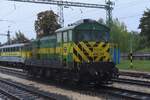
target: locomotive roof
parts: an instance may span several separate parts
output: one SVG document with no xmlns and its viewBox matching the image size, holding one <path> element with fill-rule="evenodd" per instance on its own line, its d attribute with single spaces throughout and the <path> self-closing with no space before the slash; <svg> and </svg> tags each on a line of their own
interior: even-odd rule
<svg viewBox="0 0 150 100">
<path fill-rule="evenodd" d="M 106 30 L 110 30 L 108 27 L 102 24 L 101 24 L 94 20 L 88 19 L 84 19 L 77 21 L 77 22 L 70 25 L 66 27 L 61 28 L 57 30 L 56 31 L 56 32 L 60 32 L 68 30 L 72 30 L 81 25 L 85 23 L 93 24 L 94 23 L 106 29 Z M 99 30 L 100 30 L 100 29 L 99 28 Z"/>
<path fill-rule="evenodd" d="M 26 45 L 28 43 L 21 43 L 19 44 L 6 45 L 2 46 L 1 45 L 0 49 L 5 48 L 17 47 L 21 47 Z"/>
<path fill-rule="evenodd" d="M 44 40 L 51 39 L 56 39 L 56 35 L 55 34 L 53 35 L 47 36 L 40 38 L 40 40 Z"/>
<path fill-rule="evenodd" d="M 65 30 L 70 30 L 74 29 L 77 25 L 71 25 L 73 26 L 64 27 L 57 30 L 56 31 L 56 32 L 67 31 Z"/>
</svg>

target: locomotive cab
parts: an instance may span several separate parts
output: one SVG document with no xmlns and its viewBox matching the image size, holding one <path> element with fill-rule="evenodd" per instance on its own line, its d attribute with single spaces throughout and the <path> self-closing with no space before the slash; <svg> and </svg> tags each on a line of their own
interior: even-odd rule
<svg viewBox="0 0 150 100">
<path fill-rule="evenodd" d="M 112 58 L 110 53 L 110 49 L 109 34 L 110 29 L 107 27 L 95 21 L 84 19 L 86 20 L 81 20 L 66 28 L 63 28 L 56 31 L 57 33 L 57 42 L 59 46 L 59 47 L 63 48 L 59 51 L 61 51 L 61 59 L 63 66 L 67 68 L 76 70 L 79 72 L 81 80 L 97 81 L 102 82 L 107 81 L 116 76 L 117 76 L 117 72 L 118 73 L 114 63 L 112 62 Z"/>
</svg>

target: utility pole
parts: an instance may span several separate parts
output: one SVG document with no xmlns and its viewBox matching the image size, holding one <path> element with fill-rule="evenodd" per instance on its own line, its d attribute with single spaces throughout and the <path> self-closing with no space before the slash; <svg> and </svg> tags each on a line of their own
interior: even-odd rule
<svg viewBox="0 0 150 100">
<path fill-rule="evenodd" d="M 64 26 L 64 22 L 63 9 L 64 6 L 68 6 L 79 7 L 94 8 L 102 9 L 106 10 L 106 20 L 108 21 L 108 25 L 111 29 L 112 14 L 113 7 L 113 3 L 109 0 L 105 0 L 106 5 L 105 3 L 104 5 L 98 4 L 83 3 L 77 2 L 62 1 L 54 0 L 7 0 L 10 1 L 24 2 L 33 3 L 45 4 L 58 5 L 60 8 L 59 15 L 60 19 L 59 17 L 59 23 L 63 26 Z"/>
<path fill-rule="evenodd" d="M 8 29 L 7 34 L 8 45 L 10 45 L 10 31 Z"/>
<path fill-rule="evenodd" d="M 64 9 L 63 5 L 58 5 L 59 7 L 59 16 L 58 20 L 62 28 L 63 26 L 64 28 L 64 18 L 63 9 Z"/>
<path fill-rule="evenodd" d="M 112 12 L 114 3 L 113 2 L 109 0 L 105 0 L 106 6 L 107 4 L 106 11 L 106 18 L 107 24 L 111 29 L 112 19 Z"/>
</svg>

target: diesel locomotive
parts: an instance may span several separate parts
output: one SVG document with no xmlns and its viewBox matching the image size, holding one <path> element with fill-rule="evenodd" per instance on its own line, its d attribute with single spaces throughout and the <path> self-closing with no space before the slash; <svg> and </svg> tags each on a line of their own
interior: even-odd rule
<svg viewBox="0 0 150 100">
<path fill-rule="evenodd" d="M 54 34 L 49 36 L 42 37 L 35 40 L 30 43 L 22 44 L 15 44 L 11 45 L 3 46 L 0 47 L 0 63 L 3 64 L 8 64 L 14 66 L 20 67 L 26 71 L 31 75 L 35 76 L 48 77 L 56 77 L 60 79 L 71 79 L 75 80 L 79 82 L 90 82 L 105 83 L 109 81 L 113 78 L 119 77 L 118 76 L 118 69 L 116 68 L 114 63 L 112 59 L 112 52 L 114 48 L 113 44 L 109 41 L 110 34 L 109 36 L 110 29 L 106 26 L 99 23 L 93 20 L 85 19 L 84 19 L 66 27 L 56 30 Z"/>
</svg>

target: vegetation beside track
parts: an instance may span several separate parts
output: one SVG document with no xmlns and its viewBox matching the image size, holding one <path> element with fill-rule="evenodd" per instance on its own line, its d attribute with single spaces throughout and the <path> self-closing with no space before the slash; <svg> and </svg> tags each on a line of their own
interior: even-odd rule
<svg viewBox="0 0 150 100">
<path fill-rule="evenodd" d="M 150 60 L 133 60 L 133 68 L 130 67 L 130 60 L 122 60 L 120 64 L 119 64 L 116 66 L 120 69 L 128 70 L 132 70 L 141 71 L 150 72 Z"/>
</svg>

